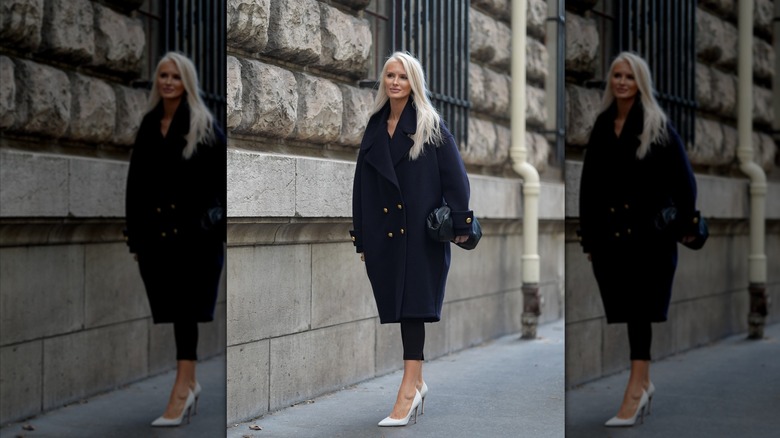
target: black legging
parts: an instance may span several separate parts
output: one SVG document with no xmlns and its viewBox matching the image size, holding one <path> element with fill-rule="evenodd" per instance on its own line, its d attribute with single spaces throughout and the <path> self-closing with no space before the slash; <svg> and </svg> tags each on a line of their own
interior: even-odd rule
<svg viewBox="0 0 780 438">
<path fill-rule="evenodd" d="M 198 330 L 197 322 L 173 322 L 176 347 L 176 360 L 190 360 L 197 361 L 197 356 Z"/>
<path fill-rule="evenodd" d="M 401 321 L 401 334 L 404 353 L 403 354 L 403 360 L 424 360 L 423 350 L 425 339 L 425 330 L 423 321 L 413 320 L 409 320 L 405 321 Z"/>
<path fill-rule="evenodd" d="M 652 337 L 652 330 L 650 322 L 629 322 L 627 325 L 630 350 L 630 360 L 651 360 L 650 352 Z"/>
</svg>

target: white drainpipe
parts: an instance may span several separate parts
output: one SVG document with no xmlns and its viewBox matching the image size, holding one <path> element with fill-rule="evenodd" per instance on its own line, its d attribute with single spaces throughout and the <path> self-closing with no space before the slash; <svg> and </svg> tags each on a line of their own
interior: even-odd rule
<svg viewBox="0 0 780 438">
<path fill-rule="evenodd" d="M 753 55 L 753 18 L 754 0 L 744 0 L 739 2 L 738 23 L 739 40 L 738 63 L 738 135 L 739 141 L 737 151 L 741 171 L 750 178 L 750 234 L 749 279 L 750 305 L 748 338 L 763 338 L 763 334 L 767 305 L 766 286 L 767 270 L 765 250 L 765 199 L 767 191 L 766 176 L 762 169 L 753 159 L 752 131 Z"/>
<path fill-rule="evenodd" d="M 539 173 L 527 160 L 528 152 L 525 144 L 526 102 L 526 18 L 527 0 L 513 0 L 511 6 L 512 14 L 511 23 L 512 35 L 511 76 L 511 141 L 510 154 L 513 169 L 523 178 L 523 228 L 522 285 L 524 300 L 522 320 L 522 338 L 527 339 L 535 339 L 540 305 L 539 299 L 540 259 L 538 252 L 538 202 L 540 191 Z"/>
</svg>

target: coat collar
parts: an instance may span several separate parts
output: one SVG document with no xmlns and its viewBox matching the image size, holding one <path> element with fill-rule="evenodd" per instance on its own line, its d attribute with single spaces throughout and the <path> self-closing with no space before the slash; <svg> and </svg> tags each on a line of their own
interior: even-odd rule
<svg viewBox="0 0 780 438">
<path fill-rule="evenodd" d="M 395 172 L 395 167 L 408 153 L 413 144 L 413 140 L 408 135 L 416 133 L 416 110 L 412 104 L 412 99 L 409 99 L 399 119 L 392 141 L 392 149 L 390 144 L 391 140 L 387 132 L 387 122 L 390 112 L 390 103 L 386 103 L 383 108 L 372 116 L 369 120 L 361 147 L 364 151 L 366 162 L 376 169 L 385 178 L 400 188 Z"/>
</svg>

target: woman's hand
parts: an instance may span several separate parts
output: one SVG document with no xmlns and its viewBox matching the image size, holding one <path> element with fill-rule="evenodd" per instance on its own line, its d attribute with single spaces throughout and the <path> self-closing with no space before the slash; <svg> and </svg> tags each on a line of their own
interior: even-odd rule
<svg viewBox="0 0 780 438">
<path fill-rule="evenodd" d="M 364 253 L 358 253 L 360 254 L 360 258 L 362 262 L 365 262 L 365 257 Z"/>
<path fill-rule="evenodd" d="M 682 243 L 689 243 L 695 240 L 697 238 L 693 235 L 685 235 L 687 236 L 683 236 L 681 240 Z"/>
<path fill-rule="evenodd" d="M 467 241 L 469 237 L 469 235 L 465 235 L 461 236 L 456 236 L 453 241 L 455 243 L 462 243 Z"/>
</svg>

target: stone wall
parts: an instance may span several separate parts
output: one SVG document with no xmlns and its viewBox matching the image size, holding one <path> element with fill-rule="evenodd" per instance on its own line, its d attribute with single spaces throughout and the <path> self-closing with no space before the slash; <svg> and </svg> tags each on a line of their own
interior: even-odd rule
<svg viewBox="0 0 780 438">
<path fill-rule="evenodd" d="M 403 366 L 397 325 L 379 325 L 368 279 L 350 240 L 352 183 L 356 155 L 373 101 L 373 91 L 356 86 L 366 76 L 372 41 L 364 1 L 228 1 L 228 190 L 229 244 L 227 329 L 228 423 L 249 419 Z M 506 334 L 520 331 L 522 306 L 520 253 L 522 242 L 522 184 L 516 177 L 503 177 L 509 168 L 509 0 L 473 1 L 470 20 L 472 57 L 469 70 L 472 110 L 469 125 L 469 144 L 458 145 L 466 164 L 481 175 L 471 174 L 472 206 L 483 224 L 485 235 L 477 254 L 454 249 L 442 323 L 429 325 L 425 357 L 431 359 Z M 541 232 L 543 322 L 560 318 L 563 312 L 563 183 L 551 182 L 542 185 Z M 543 43 L 546 3 L 532 0 L 529 5 L 528 49 L 529 114 L 527 139 L 534 164 L 544 170 L 550 150 L 546 139 L 538 134 L 545 124 L 544 82 L 548 54 Z"/>
<path fill-rule="evenodd" d="M 748 281 L 747 260 L 749 248 L 748 220 L 749 206 L 747 179 L 738 171 L 736 117 L 737 58 L 736 1 L 699 1 L 696 13 L 696 96 L 699 107 L 696 121 L 695 143 L 686 145 L 689 156 L 697 171 L 698 207 L 711 223 L 711 238 L 703 250 L 694 252 L 681 247 L 668 324 L 654 324 L 653 357 L 657 359 L 747 330 L 748 300 Z M 624 369 L 628 366 L 627 340 L 624 325 L 607 325 L 591 269 L 575 237 L 577 226 L 580 161 L 568 161 L 566 167 L 566 217 L 567 375 L 567 386 L 575 385 Z M 599 106 L 602 92 L 584 86 L 585 81 L 595 78 L 596 64 L 602 38 L 591 10 L 595 2 L 578 2 L 567 6 L 567 154 L 580 157 L 596 116 L 592 109 Z M 770 135 L 773 114 L 771 85 L 775 74 L 770 17 L 773 12 L 771 0 L 757 0 L 754 27 L 753 94 L 754 98 L 753 127 L 754 160 L 775 180 L 778 173 L 778 147 Z M 769 265 L 780 250 L 780 184 L 770 183 L 767 201 L 766 252 Z M 780 290 L 780 278 L 771 268 L 767 285 L 770 298 L 776 303 Z M 772 306 L 767 322 L 780 322 L 780 308 Z"/>
<path fill-rule="evenodd" d="M 146 102 L 147 92 L 130 87 L 131 80 L 138 79 L 147 44 L 143 26 L 135 11 L 140 1 L 4 0 L 0 5 L 0 322 L 0 423 L 6 423 L 46 411 L 175 367 L 172 327 L 153 325 L 142 282 L 122 237 L 127 160 Z M 201 326 L 200 357 L 207 357 L 224 351 L 225 320 L 218 317 L 218 322 Z M 225 292 L 221 293 L 216 315 L 225 315 Z"/>
</svg>

